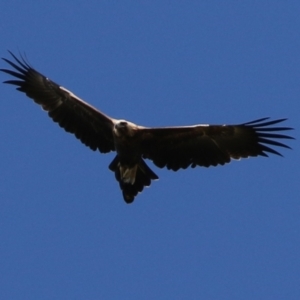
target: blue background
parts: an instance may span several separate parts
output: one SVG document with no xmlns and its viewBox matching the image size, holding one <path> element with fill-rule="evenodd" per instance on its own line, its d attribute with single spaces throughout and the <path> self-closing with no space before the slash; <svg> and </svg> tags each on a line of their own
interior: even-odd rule
<svg viewBox="0 0 300 300">
<path fill-rule="evenodd" d="M 52 122 L 39 107 L 12 87 L 1 84 L 0 138 L 0 299 L 300 299 L 300 189 L 299 185 L 300 9 L 300 1 L 164 1 L 38 1 L 2 0 L 0 6 L 1 57 L 9 57 L 7 50 L 24 54 L 36 69 L 112 117 L 125 119 L 146 126 L 190 125 L 199 123 L 220 124 L 236 124 L 268 116 L 275 118 L 289 117 L 286 125 L 298 129 L 290 133 L 297 139 L 287 142 L 294 150 L 279 149 L 285 157 L 253 158 L 231 163 L 225 167 L 191 169 L 177 173 L 157 168 L 148 162 L 160 179 L 138 196 L 132 205 L 125 204 L 113 173 L 108 170 L 108 165 L 115 155 L 91 151 Z M 9 76 L 0 73 L 0 81 L 8 80 Z M 8 67 L 2 60 L 0 67 Z"/>
</svg>

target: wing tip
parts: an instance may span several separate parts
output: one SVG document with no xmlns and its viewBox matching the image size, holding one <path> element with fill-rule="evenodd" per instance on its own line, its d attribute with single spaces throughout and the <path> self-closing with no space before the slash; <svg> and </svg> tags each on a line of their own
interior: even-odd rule
<svg viewBox="0 0 300 300">
<path fill-rule="evenodd" d="M 242 124 L 253 129 L 257 136 L 257 141 L 261 151 L 260 155 L 268 157 L 268 156 L 265 152 L 284 157 L 281 153 L 272 148 L 266 145 L 271 145 L 276 147 L 280 147 L 292 150 L 292 148 L 285 144 L 276 140 L 281 139 L 295 140 L 295 138 L 289 135 L 284 135 L 275 132 L 294 130 L 294 128 L 290 127 L 273 127 L 271 126 L 288 120 L 288 118 L 281 118 L 272 120 L 268 117 L 249 122 Z"/>
</svg>

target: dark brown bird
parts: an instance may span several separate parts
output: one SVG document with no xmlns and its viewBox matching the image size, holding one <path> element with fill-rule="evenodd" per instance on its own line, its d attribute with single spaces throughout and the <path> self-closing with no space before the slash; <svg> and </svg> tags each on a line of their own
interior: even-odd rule
<svg viewBox="0 0 300 300">
<path fill-rule="evenodd" d="M 3 58 L 14 70 L 1 69 L 1 71 L 13 76 L 15 80 L 8 80 L 3 82 L 17 86 L 17 90 L 23 92 L 43 108 L 53 120 L 68 132 L 72 133 L 84 144 L 92 149 L 105 153 L 116 150 L 116 155 L 108 168 L 113 171 L 123 193 L 124 200 L 128 203 L 133 202 L 134 198 L 146 186 L 150 186 L 152 180 L 159 178 L 147 165 L 143 159 L 151 159 L 157 167 L 169 169 L 175 171 L 192 167 L 201 166 L 205 167 L 223 165 L 233 159 L 261 156 L 268 157 L 267 153 L 282 155 L 268 145 L 289 148 L 290 147 L 276 140 L 285 139 L 293 139 L 292 137 L 277 133 L 293 129 L 288 127 L 271 127 L 287 119 L 280 119 L 269 121 L 265 118 L 237 125 L 198 125 L 178 127 L 151 128 L 140 126 L 124 120 L 119 120 L 111 118 L 82 100 L 71 92 L 47 78 L 29 65 L 23 57 L 19 59 L 10 52 L 15 62 Z"/>
</svg>

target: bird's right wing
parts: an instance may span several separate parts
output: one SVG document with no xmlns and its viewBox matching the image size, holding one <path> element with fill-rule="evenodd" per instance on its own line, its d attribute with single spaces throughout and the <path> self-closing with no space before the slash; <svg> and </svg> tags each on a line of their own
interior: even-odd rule
<svg viewBox="0 0 300 300">
<path fill-rule="evenodd" d="M 84 144 L 94 150 L 98 149 L 104 153 L 115 150 L 112 132 L 114 119 L 112 119 L 79 98 L 71 92 L 52 81 L 31 67 L 23 58 L 19 59 L 10 52 L 16 62 L 13 62 L 5 58 L 2 59 L 15 69 L 14 70 L 4 69 L 0 69 L 1 71 L 18 78 L 13 80 L 8 80 L 4 82 L 9 84 L 16 85 L 18 90 L 25 93 L 29 97 L 33 99 L 38 104 L 46 111 L 52 119 L 68 132 L 72 133 Z"/>
</svg>

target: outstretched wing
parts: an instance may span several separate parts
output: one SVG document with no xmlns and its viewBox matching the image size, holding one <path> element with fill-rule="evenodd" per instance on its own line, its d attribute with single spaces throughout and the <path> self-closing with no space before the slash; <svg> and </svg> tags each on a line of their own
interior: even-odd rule
<svg viewBox="0 0 300 300">
<path fill-rule="evenodd" d="M 101 112 L 79 98 L 71 92 L 52 81 L 31 67 L 23 58 L 19 59 L 10 52 L 16 62 L 3 58 L 14 70 L 0 69 L 1 71 L 18 78 L 15 80 L 8 80 L 4 82 L 9 84 L 16 85 L 18 90 L 24 93 L 31 98 L 45 110 L 52 119 L 68 132 L 72 133 L 84 144 L 94 150 L 99 150 L 105 153 L 114 150 L 113 135 L 112 137 L 113 120 Z"/>
<path fill-rule="evenodd" d="M 252 156 L 269 156 L 265 153 L 281 154 L 267 145 L 291 148 L 288 146 L 276 140 L 279 139 L 293 139 L 292 137 L 277 133 L 283 131 L 290 130 L 293 128 L 283 127 L 268 127 L 270 126 L 285 121 L 285 119 L 266 121 L 269 118 L 265 118 L 238 125 L 200 125 L 181 127 L 151 128 L 146 128 L 140 129 L 141 149 L 144 158 L 150 159 L 160 168 L 166 167 L 175 171 L 181 168 L 200 166 L 207 167 L 221 165 L 230 162 L 231 158 L 236 159 L 244 158 Z"/>
</svg>

